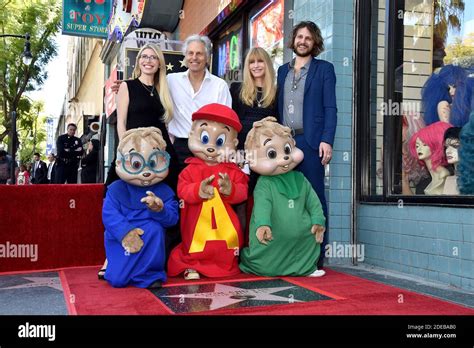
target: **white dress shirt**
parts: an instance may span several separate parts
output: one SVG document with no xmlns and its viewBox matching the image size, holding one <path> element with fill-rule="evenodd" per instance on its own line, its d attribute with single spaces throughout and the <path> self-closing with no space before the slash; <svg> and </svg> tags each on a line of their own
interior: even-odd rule
<svg viewBox="0 0 474 348">
<path fill-rule="evenodd" d="M 51 162 L 50 162 L 48 167 L 48 171 L 47 178 L 50 182 L 51 180 L 51 176 L 53 167 L 55 163 L 55 161 Z"/>
<path fill-rule="evenodd" d="M 187 138 L 191 129 L 192 123 L 191 117 L 193 113 L 203 106 L 212 103 L 217 103 L 232 107 L 232 100 L 227 83 L 224 80 L 213 75 L 206 69 L 205 77 L 199 90 L 195 93 L 188 76 L 188 72 L 172 73 L 167 75 L 167 79 L 171 96 L 173 101 L 174 114 L 168 129 L 169 133 L 178 138 Z"/>
</svg>

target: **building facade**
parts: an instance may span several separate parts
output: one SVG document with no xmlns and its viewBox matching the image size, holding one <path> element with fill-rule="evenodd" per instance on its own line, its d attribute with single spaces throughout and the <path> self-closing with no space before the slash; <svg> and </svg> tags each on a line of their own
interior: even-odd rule
<svg viewBox="0 0 474 348">
<path fill-rule="evenodd" d="M 78 128 L 76 134 L 79 137 L 90 132 L 89 126 L 93 122 L 98 122 L 103 111 L 103 91 L 104 67 L 99 57 L 103 44 L 104 40 L 84 37 L 70 37 L 68 42 L 67 67 L 68 85 L 60 122 L 59 121 L 58 133 L 65 133 L 67 124 L 71 123 L 75 123 Z"/>
</svg>

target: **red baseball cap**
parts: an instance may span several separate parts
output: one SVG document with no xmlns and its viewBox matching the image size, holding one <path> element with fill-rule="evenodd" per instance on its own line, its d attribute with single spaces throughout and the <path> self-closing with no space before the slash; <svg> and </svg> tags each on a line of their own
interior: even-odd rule
<svg viewBox="0 0 474 348">
<path fill-rule="evenodd" d="M 216 103 L 212 103 L 202 107 L 192 114 L 192 121 L 204 119 L 205 120 L 209 120 L 219 122 L 229 126 L 233 128 L 238 132 L 240 132 L 242 128 L 242 124 L 241 124 L 238 116 L 234 110 L 224 105 Z"/>
</svg>

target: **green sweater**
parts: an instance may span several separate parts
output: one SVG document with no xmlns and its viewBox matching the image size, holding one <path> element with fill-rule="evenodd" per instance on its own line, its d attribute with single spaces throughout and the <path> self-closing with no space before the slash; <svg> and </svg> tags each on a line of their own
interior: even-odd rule
<svg viewBox="0 0 474 348">
<path fill-rule="evenodd" d="M 240 268 L 243 272 L 266 276 L 307 276 L 316 270 L 316 265 L 320 255 L 320 244 L 315 241 L 315 237 L 311 232 L 312 224 L 325 225 L 325 219 L 320 201 L 311 185 L 301 172 L 292 171 L 287 173 L 275 176 L 260 176 L 254 191 L 254 205 L 250 222 L 249 233 L 249 246 L 242 250 Z M 271 226 L 273 239 L 266 245 L 260 243 L 256 236 L 256 229 L 261 226 Z"/>
</svg>

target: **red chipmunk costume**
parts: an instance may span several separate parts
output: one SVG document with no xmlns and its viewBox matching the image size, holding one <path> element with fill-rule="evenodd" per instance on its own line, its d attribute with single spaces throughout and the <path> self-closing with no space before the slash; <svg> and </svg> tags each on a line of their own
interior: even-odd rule
<svg viewBox="0 0 474 348">
<path fill-rule="evenodd" d="M 231 205 L 241 203 L 247 199 L 247 188 L 248 178 L 235 163 L 226 162 L 234 154 L 238 142 L 237 135 L 242 127 L 235 112 L 226 106 L 218 104 L 208 104 L 197 111 L 192 115 L 193 125 L 189 137 L 188 145 L 195 157 L 186 159 L 187 167 L 179 174 L 177 194 L 181 202 L 181 227 L 182 241 L 171 253 L 168 263 L 168 274 L 173 277 L 185 271 L 185 279 L 199 279 L 199 272 L 208 277 L 223 277 L 230 276 L 240 273 L 238 262 L 239 251 L 242 246 L 243 238 L 239 220 Z"/>
</svg>

